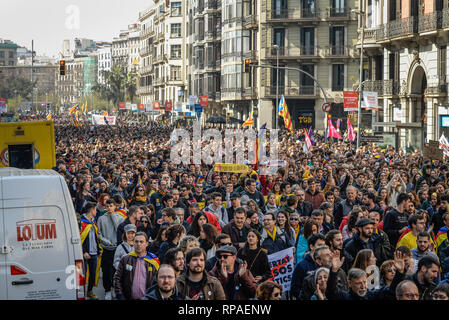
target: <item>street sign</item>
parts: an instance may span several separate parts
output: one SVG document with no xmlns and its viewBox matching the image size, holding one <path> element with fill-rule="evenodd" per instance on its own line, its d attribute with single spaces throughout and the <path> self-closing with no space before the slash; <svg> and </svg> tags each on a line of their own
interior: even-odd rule
<svg viewBox="0 0 449 320">
<path fill-rule="evenodd" d="M 343 91 L 343 95 L 344 111 L 347 112 L 354 111 L 358 111 L 358 92 L 356 91 Z"/>
<path fill-rule="evenodd" d="M 329 103 L 324 103 L 323 102 L 322 107 L 323 112 L 330 112 L 331 110 L 331 104 Z"/>
<path fill-rule="evenodd" d="M 173 104 L 172 106 L 172 101 L 166 101 L 165 104 L 165 110 L 168 111 L 172 111 Z"/>
<path fill-rule="evenodd" d="M 197 96 L 189 96 L 189 105 L 193 107 L 195 104 L 197 100 Z"/>
<path fill-rule="evenodd" d="M 202 113 L 203 111 L 203 107 L 201 106 L 199 105 L 201 104 L 195 104 L 195 112 L 198 113 Z"/>
<path fill-rule="evenodd" d="M 363 136 L 363 135 L 360 137 L 361 141 L 362 142 L 366 142 L 383 143 L 384 141 L 384 140 L 383 136 Z"/>
</svg>

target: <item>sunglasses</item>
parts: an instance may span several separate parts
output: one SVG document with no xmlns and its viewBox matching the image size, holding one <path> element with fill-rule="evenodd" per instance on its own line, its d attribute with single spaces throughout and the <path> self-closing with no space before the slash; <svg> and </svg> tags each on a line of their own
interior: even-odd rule
<svg viewBox="0 0 449 320">
<path fill-rule="evenodd" d="M 231 256 L 233 255 L 219 255 L 217 256 L 218 260 L 225 259 L 226 259 Z"/>
<path fill-rule="evenodd" d="M 143 220 L 140 222 L 145 223 L 149 223 L 149 221 L 147 220 Z"/>
<path fill-rule="evenodd" d="M 277 297 L 276 298 L 282 295 L 278 292 L 277 292 L 273 294 L 273 297 Z"/>
<path fill-rule="evenodd" d="M 218 244 L 221 246 L 230 246 L 233 244 L 230 242 L 222 242 Z"/>
<path fill-rule="evenodd" d="M 290 221 L 299 221 L 299 218 L 290 218 Z"/>
<path fill-rule="evenodd" d="M 389 269 L 388 267 L 387 272 L 396 272 L 396 269 L 390 268 Z"/>
</svg>

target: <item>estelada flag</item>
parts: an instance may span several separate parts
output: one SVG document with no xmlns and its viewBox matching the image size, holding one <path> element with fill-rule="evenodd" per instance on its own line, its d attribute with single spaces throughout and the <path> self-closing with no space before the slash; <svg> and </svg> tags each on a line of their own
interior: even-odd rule
<svg viewBox="0 0 449 320">
<path fill-rule="evenodd" d="M 254 123 L 253 118 L 253 113 L 252 111 L 248 118 L 242 125 L 242 127 L 245 127 L 249 126 L 249 127 L 253 126 Z"/>
<path fill-rule="evenodd" d="M 339 139 L 343 139 L 340 135 L 336 130 L 332 123 L 331 119 L 329 117 L 328 122 L 328 134 L 327 138 L 332 137 Z"/>
<path fill-rule="evenodd" d="M 348 139 L 353 142 L 355 139 L 356 138 L 354 130 L 349 119 L 347 121 L 348 135 Z"/>
<path fill-rule="evenodd" d="M 51 113 L 49 113 L 46 118 L 47 120 L 51 120 L 52 118 L 52 117 Z"/>
</svg>

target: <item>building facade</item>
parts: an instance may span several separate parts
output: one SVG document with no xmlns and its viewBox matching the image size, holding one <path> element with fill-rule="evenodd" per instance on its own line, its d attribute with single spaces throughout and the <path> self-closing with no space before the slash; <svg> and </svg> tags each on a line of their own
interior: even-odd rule
<svg viewBox="0 0 449 320">
<path fill-rule="evenodd" d="M 140 24 L 135 23 L 128 26 L 128 30 L 121 30 L 119 36 L 113 39 L 112 44 L 112 66 L 121 65 L 127 73 L 131 72 L 133 70 L 137 72 L 139 63 L 139 50 L 141 45 L 140 40 Z"/>
<path fill-rule="evenodd" d="M 140 36 L 141 38 L 141 44 L 140 55 L 141 59 L 139 75 L 139 86 L 138 93 L 140 94 L 142 103 L 150 103 L 159 102 L 162 106 L 171 105 L 172 111 L 177 103 L 184 103 L 187 101 L 186 92 L 186 72 L 187 68 L 185 63 L 186 45 L 186 35 L 185 31 L 186 19 L 184 14 L 186 1 L 181 1 L 154 1 L 154 4 L 146 10 L 140 13 L 139 18 L 142 28 Z"/>
<path fill-rule="evenodd" d="M 97 76 L 97 82 L 101 84 L 105 84 L 104 72 L 109 71 L 111 70 L 112 64 L 112 53 L 111 46 L 105 46 L 107 47 L 100 48 L 97 52 L 98 68 L 97 66 L 98 71 Z"/>
<path fill-rule="evenodd" d="M 431 140 L 438 140 L 442 133 L 449 136 L 449 129 L 445 126 L 444 117 L 449 115 L 448 108 L 447 75 L 448 71 L 447 42 L 449 27 L 449 11 L 448 4 L 442 1 L 380 0 L 364 0 L 363 5 L 364 17 L 363 21 L 364 45 L 364 52 L 367 57 L 368 70 L 363 89 L 378 92 L 380 109 L 376 119 L 379 123 L 377 130 L 393 136 L 398 148 L 409 151 L 422 150 L 425 143 Z M 361 27 L 359 33 L 359 47 L 361 43 Z"/>
<path fill-rule="evenodd" d="M 0 39 L 0 66 L 15 66 L 17 63 L 17 53 L 18 45 L 11 41 L 7 40 Z"/>
</svg>

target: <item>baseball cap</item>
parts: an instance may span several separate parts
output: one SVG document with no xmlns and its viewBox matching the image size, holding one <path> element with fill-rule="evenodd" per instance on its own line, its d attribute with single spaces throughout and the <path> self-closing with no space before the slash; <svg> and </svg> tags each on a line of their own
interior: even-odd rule
<svg viewBox="0 0 449 320">
<path fill-rule="evenodd" d="M 130 232 L 135 232 L 136 234 L 137 230 L 137 229 L 135 225 L 133 224 L 129 224 L 124 227 L 124 231 L 125 233 Z"/>
</svg>

